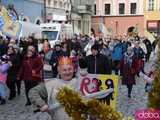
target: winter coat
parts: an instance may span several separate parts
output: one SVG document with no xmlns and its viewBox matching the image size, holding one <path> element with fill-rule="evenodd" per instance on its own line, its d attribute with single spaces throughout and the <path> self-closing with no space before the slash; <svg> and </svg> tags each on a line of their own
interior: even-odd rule
<svg viewBox="0 0 160 120">
<path fill-rule="evenodd" d="M 68 115 L 65 110 L 59 103 L 56 99 L 56 96 L 58 92 L 60 89 L 61 88 L 65 86 L 68 86 L 74 90 L 77 91 L 78 86 L 77 88 L 78 83 L 77 79 L 73 78 L 71 81 L 67 81 L 67 82 L 63 80 L 59 79 L 55 78 L 57 79 L 52 79 L 47 81 L 47 82 L 44 83 L 46 84 L 41 84 L 37 86 L 30 91 L 30 95 L 31 101 L 35 107 L 41 107 L 47 104 L 51 108 L 48 111 L 48 112 L 51 116 L 52 120 L 71 120 L 71 119 Z"/>
<path fill-rule="evenodd" d="M 132 55 L 131 59 L 132 61 L 130 65 L 125 62 L 125 54 L 121 60 L 120 65 L 120 70 L 122 77 L 122 84 L 125 85 L 131 85 L 136 84 L 135 80 L 135 76 L 137 72 L 137 61 L 134 57 L 134 55 Z"/>
<path fill-rule="evenodd" d="M 5 85 L 7 78 L 7 71 L 9 68 L 9 64 L 7 63 L 4 63 L 0 64 L 0 82 L 4 83 Z"/>
<path fill-rule="evenodd" d="M 53 51 L 51 58 L 49 62 L 49 63 L 52 67 L 53 77 L 57 76 L 58 72 L 57 69 L 58 63 L 58 59 L 62 56 L 64 56 L 64 52 L 61 50 L 59 51 Z"/>
<path fill-rule="evenodd" d="M 141 41 L 140 46 L 142 49 L 145 55 L 146 53 L 147 55 L 147 50 L 146 45 L 142 42 Z"/>
<path fill-rule="evenodd" d="M 144 66 L 144 60 L 143 59 L 145 58 L 145 54 L 142 48 L 140 47 L 138 48 L 133 48 L 134 52 L 135 59 L 137 60 L 137 70 L 140 71 Z"/>
<path fill-rule="evenodd" d="M 0 44 L 0 56 L 2 56 L 7 53 L 7 48 L 8 48 L 6 44 Z"/>
<path fill-rule="evenodd" d="M 147 50 L 147 54 L 150 54 L 152 51 L 152 46 L 151 42 L 147 39 L 146 38 L 143 42 L 146 46 Z"/>
<path fill-rule="evenodd" d="M 13 65 L 9 68 L 8 73 L 7 80 L 10 81 L 15 81 L 17 77 L 18 71 L 19 73 L 20 63 L 20 54 L 10 54 L 12 55 L 7 55 L 9 56 L 9 60 L 12 64 Z"/>
<path fill-rule="evenodd" d="M 88 73 L 95 74 L 110 74 L 111 72 L 111 61 L 109 61 L 107 57 L 105 55 L 99 54 L 96 56 L 90 55 L 85 58 L 85 60 L 87 64 L 87 69 Z"/>
<path fill-rule="evenodd" d="M 58 63 L 58 61 L 59 57 L 64 56 L 64 52 L 61 50 L 59 51 L 53 51 L 52 54 L 50 61 L 49 62 L 51 66 L 52 64 L 53 68 L 55 64 L 56 66 Z"/>
<path fill-rule="evenodd" d="M 129 41 L 124 41 L 123 44 L 123 53 L 125 53 L 126 52 L 128 47 L 131 47 L 131 42 Z"/>
<path fill-rule="evenodd" d="M 43 59 L 45 63 L 49 63 L 49 62 L 51 59 L 53 51 L 51 48 L 49 51 L 45 53 L 46 52 L 42 51 L 39 53 L 42 57 L 43 55 Z"/>
<path fill-rule="evenodd" d="M 95 42 L 92 40 L 91 39 L 85 47 L 84 48 L 84 52 L 86 53 L 86 57 L 87 56 L 92 54 L 91 50 L 92 44 L 93 46 Z"/>
<path fill-rule="evenodd" d="M 123 44 L 121 43 L 119 43 L 115 45 L 112 52 L 112 59 L 113 61 L 118 60 L 120 61 L 123 55 Z"/>
<path fill-rule="evenodd" d="M 107 48 L 102 48 L 101 53 L 102 54 L 106 56 L 110 61 L 111 59 L 111 52 L 109 48 L 110 47 L 105 47 Z"/>
<path fill-rule="evenodd" d="M 138 59 L 143 59 L 145 56 L 145 54 L 142 48 L 141 47 L 137 48 L 134 47 L 133 49 L 135 58 Z"/>
<path fill-rule="evenodd" d="M 35 56 L 28 58 L 26 55 L 24 58 L 22 61 L 22 62 L 18 76 L 18 78 L 20 78 L 22 80 L 31 80 L 29 81 L 35 80 L 41 82 L 42 80 L 42 73 L 43 65 L 43 61 L 41 57 L 37 55 L 33 55 Z M 36 73 L 37 77 L 33 76 L 32 73 L 33 69 Z"/>
<path fill-rule="evenodd" d="M 79 50 L 80 52 L 82 49 L 81 44 L 78 42 L 71 42 L 71 50 L 75 50 L 76 52 L 77 54 Z"/>
</svg>

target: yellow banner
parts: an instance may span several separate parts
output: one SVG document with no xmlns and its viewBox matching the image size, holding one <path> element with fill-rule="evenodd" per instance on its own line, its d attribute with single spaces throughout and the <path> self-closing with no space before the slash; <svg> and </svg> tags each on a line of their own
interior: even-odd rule
<svg viewBox="0 0 160 120">
<path fill-rule="evenodd" d="M 10 16 L 9 15 L 9 14 L 5 7 L 3 6 L 2 5 L 0 12 L 0 29 L 2 32 L 4 34 L 10 37 L 18 38 L 19 37 L 22 25 L 17 21 L 12 21 Z"/>
<path fill-rule="evenodd" d="M 79 88 L 81 92 L 84 96 L 87 95 L 100 92 L 101 91 L 107 90 L 109 89 L 113 89 L 113 92 L 112 92 L 105 97 L 104 98 L 100 98 L 100 100 L 105 102 L 105 103 L 109 105 L 113 108 L 116 109 L 116 101 L 118 93 L 118 76 L 114 75 L 100 75 L 92 74 L 88 74 L 84 76 L 80 76 L 80 88 Z"/>
</svg>

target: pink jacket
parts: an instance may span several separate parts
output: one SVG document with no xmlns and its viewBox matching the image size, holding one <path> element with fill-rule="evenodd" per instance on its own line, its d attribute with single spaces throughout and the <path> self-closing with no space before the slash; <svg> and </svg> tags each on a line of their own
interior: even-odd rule
<svg viewBox="0 0 160 120">
<path fill-rule="evenodd" d="M 1 82 L 5 84 L 7 79 L 7 72 L 9 68 L 9 64 L 7 63 L 4 63 L 0 64 L 0 82 Z"/>
</svg>

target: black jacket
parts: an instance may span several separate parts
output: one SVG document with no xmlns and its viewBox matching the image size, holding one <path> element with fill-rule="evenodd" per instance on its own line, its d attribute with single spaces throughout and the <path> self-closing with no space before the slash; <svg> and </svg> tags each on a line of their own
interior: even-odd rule
<svg viewBox="0 0 160 120">
<path fill-rule="evenodd" d="M 111 74 L 111 61 L 109 61 L 107 57 L 105 55 L 99 54 L 96 56 L 90 55 L 85 58 L 86 63 L 87 65 L 87 69 L 88 73 L 95 74 Z"/>
<path fill-rule="evenodd" d="M 16 80 L 17 75 L 19 71 L 21 63 L 20 62 L 20 58 L 21 60 L 20 54 L 13 54 L 8 56 L 11 58 L 9 60 L 12 64 L 13 65 L 9 68 L 8 73 L 7 79 L 10 80 L 14 81 L 15 80 Z"/>
<path fill-rule="evenodd" d="M 150 54 L 152 51 L 152 46 L 151 42 L 147 39 L 146 38 L 143 42 L 146 46 L 147 50 L 147 54 Z"/>
</svg>

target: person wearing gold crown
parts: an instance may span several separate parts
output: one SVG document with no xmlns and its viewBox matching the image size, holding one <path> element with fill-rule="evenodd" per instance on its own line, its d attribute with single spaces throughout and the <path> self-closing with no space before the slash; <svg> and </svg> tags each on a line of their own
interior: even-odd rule
<svg viewBox="0 0 160 120">
<path fill-rule="evenodd" d="M 65 111 L 65 109 L 59 103 L 56 99 L 57 93 L 59 92 L 60 88 L 65 87 L 67 86 L 81 94 L 79 88 L 79 82 L 77 78 L 77 77 L 74 76 L 75 68 L 74 70 L 74 65 L 71 58 L 67 57 L 61 57 L 58 62 L 58 71 L 59 75 L 58 77 L 51 80 L 45 81 L 45 83 L 43 83 L 37 86 L 30 91 L 29 95 L 31 99 L 31 101 L 38 109 L 34 111 L 37 112 L 48 112 L 53 120 L 72 120 Z M 87 95 L 84 97 L 82 98 L 96 98 L 103 97 L 107 96 L 110 92 L 114 92 L 113 91 L 111 88 L 110 90 L 99 92 Z"/>
<path fill-rule="evenodd" d="M 62 106 L 61 107 L 56 99 L 56 94 L 58 93 L 59 89 L 63 87 L 64 86 L 68 86 L 73 89 L 75 90 L 79 87 L 76 86 L 78 85 L 77 82 L 78 82 L 76 78 L 74 76 L 74 66 L 71 59 L 67 57 L 61 57 L 58 62 L 58 73 L 59 73 L 58 77 L 47 81 L 32 89 L 30 93 L 31 102 L 38 107 L 41 112 L 48 112 L 53 120 L 68 120 L 72 119 L 70 118 L 69 117 Z"/>
</svg>

